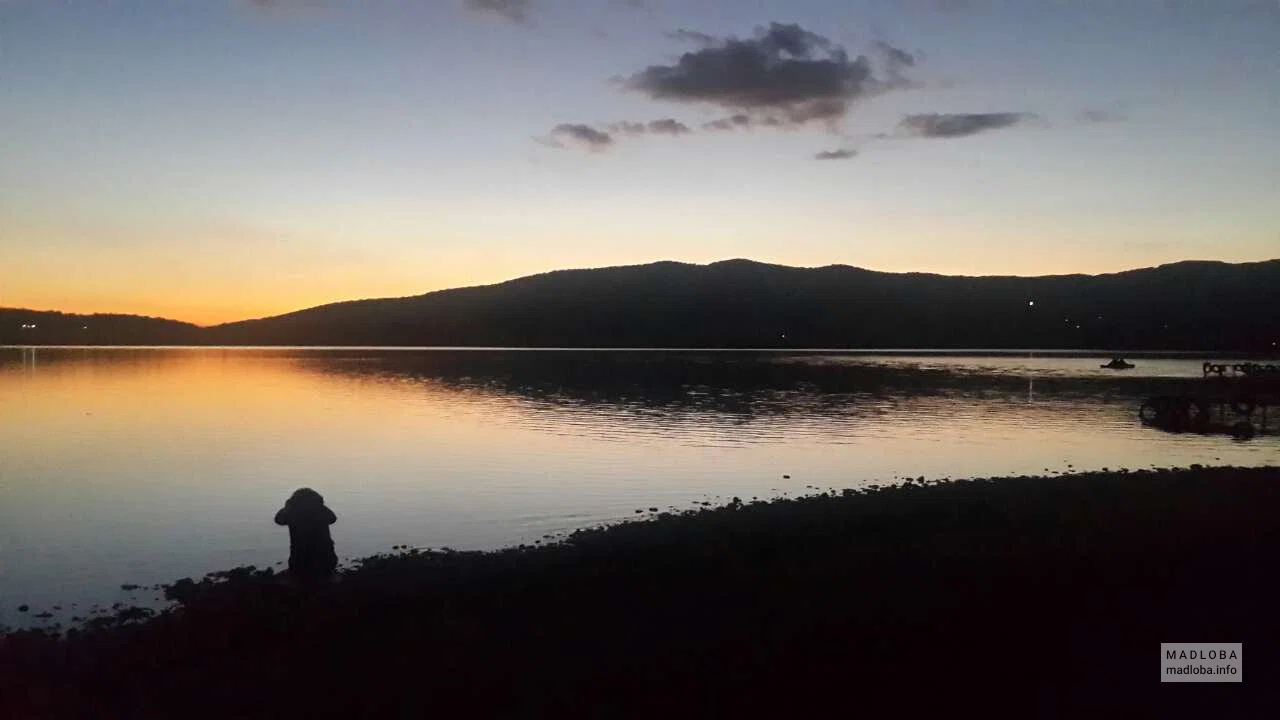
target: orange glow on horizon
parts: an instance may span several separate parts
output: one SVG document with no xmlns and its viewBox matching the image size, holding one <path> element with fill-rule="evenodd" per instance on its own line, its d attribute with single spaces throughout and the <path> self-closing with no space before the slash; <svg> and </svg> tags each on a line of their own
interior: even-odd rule
<svg viewBox="0 0 1280 720">
<path fill-rule="evenodd" d="M 275 286 L 258 289 L 252 296 L 239 296 L 232 302 L 207 291 L 209 298 L 178 292 L 178 297 L 160 298 L 134 290 L 110 298 L 106 291 L 90 292 L 79 289 L 27 288 L 28 292 L 8 292 L 0 301 L 0 307 L 82 314 L 118 314 L 157 317 L 206 326 L 275 316 L 328 304 L 356 300 L 415 296 L 448 289 L 495 284 L 522 277 L 564 269 L 587 269 L 646 264 L 660 260 L 636 260 L 542 268 L 513 269 L 509 274 L 499 275 L 491 269 L 451 281 L 419 282 L 398 278 L 380 284 L 373 278 L 363 278 L 366 282 L 323 283 L 312 277 L 297 286 Z M 745 257 L 759 262 L 797 267 L 819 267 L 831 265 L 847 265 L 887 273 L 921 273 L 974 276 L 1039 276 L 1081 273 L 1094 275 L 1120 272 L 1186 260 L 1206 260 L 1210 258 L 1184 257 L 1157 258 L 1146 262 L 1070 263 L 1068 257 L 1046 258 L 1063 262 L 1050 268 L 1011 263 L 1006 267 L 974 267 L 967 263 L 948 262 L 935 258 L 933 262 L 894 262 L 879 264 L 842 259 Z M 1250 262 L 1271 259 L 1272 258 L 1214 258 L 1226 262 Z M 703 265 L 730 257 L 711 259 L 682 259 L 678 261 Z M 324 290 L 313 285 L 340 285 L 342 290 Z M 170 288 L 158 288 L 156 293 L 166 293 Z"/>
<path fill-rule="evenodd" d="M 1219 260 L 1230 263 L 1269 260 L 1277 254 L 1266 246 L 1213 258 L 1188 255 L 1177 244 L 1155 249 L 1138 244 L 1121 245 L 1110 251 L 1082 256 L 1071 243 L 1055 243 L 1050 247 L 1013 247 L 1005 245 L 982 256 L 960 250 L 926 253 L 883 241 L 886 234 L 877 234 L 842 257 L 800 248 L 778 255 L 753 246 L 717 253 L 713 251 L 692 256 L 680 253 L 644 254 L 625 248 L 586 250 L 575 254 L 581 261 L 562 261 L 529 251 L 489 258 L 458 250 L 446 253 L 418 254 L 407 261 L 327 266 L 304 272 L 275 274 L 259 269 L 238 277 L 219 268 L 206 274 L 191 272 L 165 273 L 161 263 L 138 264 L 123 272 L 120 266 L 96 268 L 90 277 L 67 276 L 42 267 L 7 281 L 0 307 L 83 314 L 107 313 L 159 317 L 205 326 L 274 316 L 327 304 L 361 299 L 407 297 L 453 288 L 495 284 L 526 276 L 566 269 L 584 269 L 643 264 L 664 260 L 702 264 L 737 258 L 796 267 L 818 267 L 841 264 L 882 272 L 980 276 L 1029 276 L 1113 273 L 1187 260 Z M 952 232 L 966 239 L 967 232 L 955 227 Z"/>
<path fill-rule="evenodd" d="M 1103 214 L 1063 218 L 1053 214 L 913 212 L 841 206 L 807 214 L 802 206 L 769 209 L 756 221 L 744 223 L 737 198 L 672 199 L 665 196 L 609 198 L 598 204 L 548 205 L 528 199 L 510 206 L 492 206 L 477 199 L 429 212 L 423 208 L 328 206 L 295 208 L 274 218 L 189 216 L 178 212 L 139 216 L 137 212 L 63 214 L 44 208 L 0 219 L 0 232 L 10 250 L 0 277 L 0 306 L 83 314 L 114 313 L 167 318 L 205 326 L 272 316 L 335 302 L 413 296 L 445 289 L 491 284 L 555 270 L 634 265 L 669 260 L 702 264 L 737 258 L 797 267 L 843 264 L 883 272 L 983 276 L 1111 273 L 1184 260 L 1252 261 L 1277 257 L 1273 225 L 1267 217 L 1175 213 L 1141 220 Z"/>
</svg>

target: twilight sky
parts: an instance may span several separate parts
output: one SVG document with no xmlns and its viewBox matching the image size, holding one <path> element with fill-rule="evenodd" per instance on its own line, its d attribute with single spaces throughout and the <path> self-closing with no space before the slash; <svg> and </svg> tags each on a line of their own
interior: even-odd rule
<svg viewBox="0 0 1280 720">
<path fill-rule="evenodd" d="M 335 300 L 405 295 L 559 269 L 675 260 L 705 262 L 735 257 L 806 266 L 842 263 L 880 270 L 1019 275 L 1113 271 L 1186 259 L 1256 260 L 1280 257 L 1280 0 L 0 0 L 0 306 L 162 315 L 204 324 L 275 314 Z"/>
</svg>

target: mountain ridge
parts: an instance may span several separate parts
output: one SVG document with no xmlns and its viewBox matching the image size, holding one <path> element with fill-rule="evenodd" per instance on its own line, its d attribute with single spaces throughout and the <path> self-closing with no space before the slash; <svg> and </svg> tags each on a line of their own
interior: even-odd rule
<svg viewBox="0 0 1280 720">
<path fill-rule="evenodd" d="M 956 275 L 919 271 L 897 272 L 881 271 L 840 263 L 817 266 L 791 266 L 739 258 L 733 258 L 707 263 L 694 263 L 666 260 L 647 263 L 586 268 L 568 268 L 545 271 L 493 283 L 445 288 L 412 295 L 363 298 L 336 301 L 275 315 L 216 324 L 206 327 L 220 327 L 296 315 L 314 310 L 358 303 L 418 299 L 439 294 L 515 285 L 538 279 L 570 275 L 611 271 L 668 268 L 710 268 L 738 266 L 747 266 L 759 268 L 776 268 L 795 271 L 848 271 L 885 276 L 990 280 L 1080 278 L 1098 278 L 1119 276 L 1177 267 L 1243 267 L 1274 264 L 1280 265 L 1280 259 L 1234 263 L 1211 260 L 1184 260 L 1148 267 L 1096 274 L 1079 273 L 1041 275 Z"/>
<path fill-rule="evenodd" d="M 1280 335 L 1280 259 L 1242 263 L 1190 260 L 1096 275 L 978 276 L 883 272 L 842 264 L 804 268 L 733 258 L 706 264 L 667 261 L 600 268 L 555 270 L 491 284 L 438 290 L 416 295 L 339 301 L 282 314 L 203 327 L 164 319 L 114 315 L 80 316 L 48 312 L 42 321 L 68 327 L 79 318 L 96 318 L 93 324 L 127 325 L 133 342 L 153 331 L 149 344 L 353 345 L 431 345 L 541 347 L 1045 347 L 1123 347 L 1133 349 L 1235 349 L 1269 353 Z M 13 320 L 36 311 L 0 309 L 0 344 L 55 344 L 48 333 L 15 332 Z M 106 337 L 103 344 L 126 344 Z"/>
</svg>

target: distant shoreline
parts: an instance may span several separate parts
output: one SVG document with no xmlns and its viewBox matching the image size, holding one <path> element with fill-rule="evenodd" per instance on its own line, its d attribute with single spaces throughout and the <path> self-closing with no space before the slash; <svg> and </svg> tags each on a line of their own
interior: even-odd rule
<svg viewBox="0 0 1280 720">
<path fill-rule="evenodd" d="M 291 350 L 314 351 L 449 351 L 472 352 L 628 352 L 818 354 L 823 353 L 880 355 L 993 356 L 1013 356 L 1042 355 L 1062 357 L 1110 357 L 1119 356 L 1140 358 L 1221 356 L 1238 357 L 1269 357 L 1267 353 L 1239 351 L 1193 350 L 1116 350 L 1082 348 L 1074 349 L 934 348 L 784 348 L 772 347 L 750 348 L 677 347 L 583 347 L 417 346 L 267 345 L 0 345 L 0 349 L 37 350 L 42 349 L 83 350 L 265 350 L 282 351 Z"/>
<path fill-rule="evenodd" d="M 832 348 L 1011 349 L 1028 348 L 1100 348 L 1110 352 L 1191 348 L 1266 353 L 1280 352 L 1280 327 L 1267 311 L 1280 297 L 1280 260 L 1253 263 L 1183 262 L 1107 275 L 1073 275 L 1030 278 L 881 273 L 845 266 L 798 268 L 741 260 L 699 265 L 666 262 L 598 269 L 557 271 L 481 286 L 443 290 L 408 297 L 374 298 L 329 303 L 272 316 L 203 326 L 162 318 L 111 314 L 81 315 L 0 307 L 0 343 L 7 345 L 96 345 L 366 347 L 726 348 L 789 350 Z"/>
</svg>

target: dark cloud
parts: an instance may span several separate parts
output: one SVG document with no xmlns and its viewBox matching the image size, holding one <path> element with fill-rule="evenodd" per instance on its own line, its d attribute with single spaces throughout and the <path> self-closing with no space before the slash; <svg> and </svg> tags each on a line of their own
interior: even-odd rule
<svg viewBox="0 0 1280 720">
<path fill-rule="evenodd" d="M 1077 122 L 1084 124 L 1095 124 L 1116 122 L 1120 122 L 1125 119 L 1123 115 L 1115 112 L 1104 110 L 1090 109 L 1084 111 L 1077 116 Z"/>
<path fill-rule="evenodd" d="M 837 160 L 850 159 L 854 157 L 859 153 L 855 150 L 849 149 L 841 149 L 837 150 L 820 152 L 814 155 L 814 159 L 819 160 Z"/>
<path fill-rule="evenodd" d="M 711 131 L 729 131 L 741 129 L 753 129 L 757 127 L 780 128 L 788 125 L 788 121 L 775 116 L 761 114 L 751 115 L 740 113 L 703 123 L 703 129 Z"/>
<path fill-rule="evenodd" d="M 504 20 L 518 24 L 524 24 L 529 21 L 533 4 L 532 0 L 464 0 L 465 6 L 470 10 L 477 13 L 496 16 Z"/>
<path fill-rule="evenodd" d="M 643 135 L 647 130 L 646 124 L 641 122 L 624 121 L 619 123 L 615 123 L 609 126 L 611 132 L 628 135 Z"/>
<path fill-rule="evenodd" d="M 649 122 L 647 126 L 648 132 L 654 134 L 662 134 L 676 136 L 692 132 L 688 126 L 676 120 L 668 118 Z"/>
<path fill-rule="evenodd" d="M 579 145 L 593 151 L 598 151 L 606 149 L 613 145 L 614 139 L 610 133 L 597 129 L 585 124 L 573 124 L 565 123 L 556 126 L 551 132 L 550 137 L 551 144 L 560 147 L 565 147 L 566 142 Z"/>
<path fill-rule="evenodd" d="M 612 124 L 608 128 L 613 132 L 633 136 L 639 136 L 647 134 L 679 136 L 685 134 L 691 133 L 692 129 L 683 123 L 674 119 L 668 118 L 647 122 L 649 123 L 626 121 Z"/>
<path fill-rule="evenodd" d="M 911 84 L 906 76 L 907 72 L 916 65 L 916 57 L 908 52 L 883 41 L 877 41 L 875 47 L 877 52 L 880 56 L 885 70 L 886 82 L 893 87 L 905 87 Z"/>
<path fill-rule="evenodd" d="M 918 114 L 905 116 L 899 123 L 899 129 L 912 136 L 928 138 L 951 138 L 968 136 L 989 130 L 1012 127 L 1036 117 L 1029 113 L 1002 112 L 998 113 L 944 114 Z"/>
<path fill-rule="evenodd" d="M 898 68 L 915 66 L 915 59 L 913 55 L 901 49 L 882 41 L 877 41 L 876 46 L 879 51 L 886 56 L 891 68 Z"/>
<path fill-rule="evenodd" d="M 815 121 L 833 123 L 845 117 L 852 102 L 859 98 L 894 86 L 892 72 L 887 80 L 875 78 L 868 58 L 860 56 L 852 60 L 843 47 L 798 25 L 773 23 L 750 39 L 718 38 L 685 30 L 678 31 L 675 36 L 705 45 L 696 51 L 684 53 L 673 65 L 652 65 L 625 80 L 625 86 L 657 100 L 713 105 L 751 118 L 750 124 L 773 122 L 797 126 Z M 895 48 L 891 68 L 903 69 L 915 61 L 910 55 Z M 721 130 L 745 125 L 731 122 L 711 128 Z"/>
<path fill-rule="evenodd" d="M 585 124 L 565 123 L 555 126 L 548 137 L 540 140 L 546 144 L 562 148 L 572 145 L 580 146 L 593 151 L 605 150 L 614 145 L 618 136 L 638 137 L 648 135 L 662 135 L 677 136 L 693 133 L 692 129 L 680 121 L 670 118 L 644 122 L 625 121 L 611 124 L 602 129 Z"/>
<path fill-rule="evenodd" d="M 708 122 L 703 125 L 704 130 L 722 131 L 733 130 L 741 128 L 749 128 L 752 123 L 752 117 L 746 114 L 736 114 L 731 116 Z"/>
</svg>

